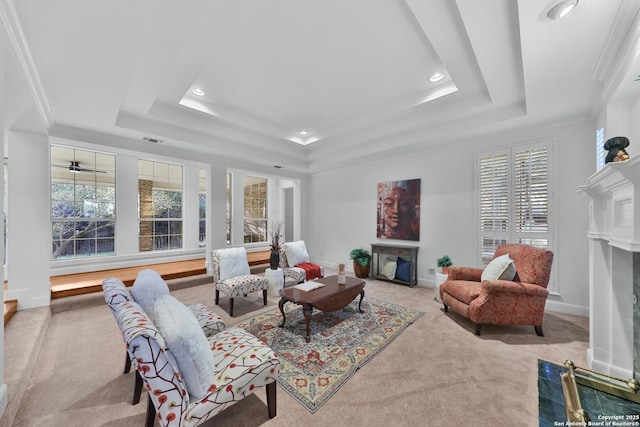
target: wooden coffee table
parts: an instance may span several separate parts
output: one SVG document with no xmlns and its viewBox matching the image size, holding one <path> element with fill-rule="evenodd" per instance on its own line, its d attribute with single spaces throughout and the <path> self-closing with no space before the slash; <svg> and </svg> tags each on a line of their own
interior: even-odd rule
<svg viewBox="0 0 640 427">
<path fill-rule="evenodd" d="M 284 327 L 286 320 L 284 309 L 284 303 L 291 302 L 302 305 L 306 329 L 306 342 L 310 342 L 310 322 L 313 308 L 323 311 L 335 311 L 343 308 L 350 304 L 359 293 L 360 297 L 358 308 L 360 313 L 364 313 L 361 307 L 365 292 L 364 291 L 365 281 L 354 277 L 346 276 L 346 284 L 342 285 L 338 285 L 338 277 L 335 275 L 316 280 L 319 282 L 325 284 L 325 286 L 309 291 L 305 291 L 297 289 L 293 286 L 281 289 L 281 298 L 279 303 L 279 307 L 283 317 L 280 327 Z"/>
</svg>

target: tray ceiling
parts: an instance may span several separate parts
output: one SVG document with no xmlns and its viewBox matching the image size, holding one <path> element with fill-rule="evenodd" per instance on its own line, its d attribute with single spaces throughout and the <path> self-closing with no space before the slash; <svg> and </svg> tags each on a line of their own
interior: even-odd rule
<svg viewBox="0 0 640 427">
<path fill-rule="evenodd" d="M 589 116 L 602 95 L 603 83 L 594 76 L 614 23 L 630 26 L 633 17 L 618 16 L 632 8 L 626 0 L 583 0 L 573 13 L 561 21 L 547 22 L 539 16 L 551 0 L 416 0 L 232 1 L 193 0 L 177 2 L 152 0 L 98 2 L 94 1 L 3 0 L 2 13 L 25 60 L 31 85 L 49 125 L 49 133 L 56 136 L 104 134 L 133 139 L 154 138 L 166 146 L 246 160 L 263 165 L 279 165 L 296 172 L 318 172 L 352 162 L 395 155 L 401 152 L 430 149 L 440 144 L 555 121 Z M 445 77 L 434 83 L 428 77 L 437 71 Z M 196 87 L 206 92 L 201 97 L 192 92 Z"/>
</svg>

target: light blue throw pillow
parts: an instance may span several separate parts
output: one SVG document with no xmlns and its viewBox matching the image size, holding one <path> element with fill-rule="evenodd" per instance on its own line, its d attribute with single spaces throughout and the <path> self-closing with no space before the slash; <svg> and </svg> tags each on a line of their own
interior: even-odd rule
<svg viewBox="0 0 640 427">
<path fill-rule="evenodd" d="M 165 295 L 169 295 L 169 289 L 167 284 L 155 270 L 149 269 L 143 269 L 138 274 L 131 289 L 131 294 L 133 298 L 142 308 L 149 317 L 153 317 L 151 313 L 154 305 L 157 299 Z"/>
<path fill-rule="evenodd" d="M 191 402 L 201 399 L 207 395 L 210 387 L 214 381 L 215 363 L 210 345 L 194 314 L 183 304 L 172 296 L 166 295 L 158 299 L 152 309 L 154 323 L 164 339 L 168 349 L 175 359 L 190 397 Z"/>
</svg>

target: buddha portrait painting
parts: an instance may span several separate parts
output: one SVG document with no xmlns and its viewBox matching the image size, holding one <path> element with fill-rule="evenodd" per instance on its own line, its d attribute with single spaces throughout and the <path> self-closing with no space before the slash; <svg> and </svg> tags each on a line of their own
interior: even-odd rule
<svg viewBox="0 0 640 427">
<path fill-rule="evenodd" d="M 377 237 L 381 239 L 393 239 L 418 241 L 420 228 L 420 179 L 412 179 L 414 180 L 395 181 L 379 183 L 377 189 L 377 216 L 378 220 L 377 227 Z"/>
</svg>

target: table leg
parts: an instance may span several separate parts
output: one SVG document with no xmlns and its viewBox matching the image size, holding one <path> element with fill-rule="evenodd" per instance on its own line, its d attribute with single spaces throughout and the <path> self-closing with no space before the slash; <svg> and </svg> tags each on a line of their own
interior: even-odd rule
<svg viewBox="0 0 640 427">
<path fill-rule="evenodd" d="M 308 344 L 310 341 L 310 323 L 313 307 L 307 304 L 303 305 L 303 314 L 305 319 L 306 335 L 305 339 Z"/>
<path fill-rule="evenodd" d="M 283 308 L 285 303 L 288 302 L 283 298 L 281 298 L 279 302 L 279 308 L 282 314 L 283 318 L 282 323 L 278 326 L 283 327 L 284 327 L 286 319 L 285 313 Z"/>
<path fill-rule="evenodd" d="M 358 309 L 360 313 L 364 313 L 364 312 L 361 307 L 362 303 L 365 293 L 364 288 L 360 293 L 360 298 L 359 305 Z"/>
</svg>

